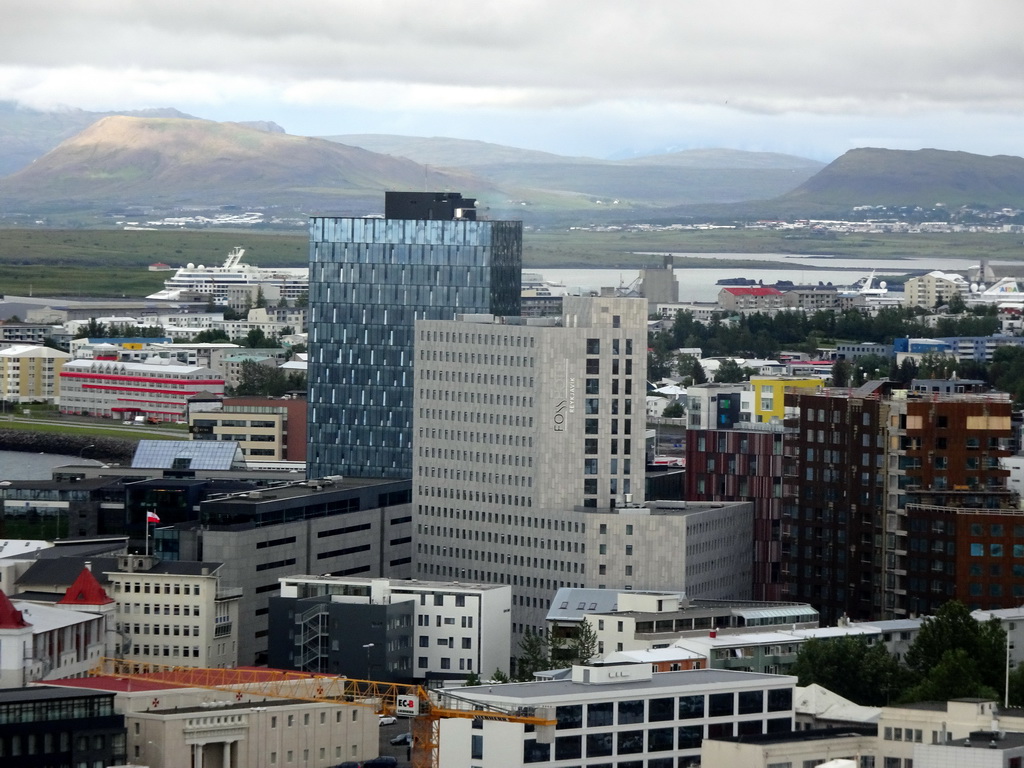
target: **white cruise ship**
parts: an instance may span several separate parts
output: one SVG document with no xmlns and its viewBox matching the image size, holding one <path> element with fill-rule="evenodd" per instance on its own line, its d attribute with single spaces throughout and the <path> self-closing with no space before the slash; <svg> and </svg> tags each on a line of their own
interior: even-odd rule
<svg viewBox="0 0 1024 768">
<path fill-rule="evenodd" d="M 308 292 L 309 268 L 266 268 L 252 266 L 241 262 L 244 252 L 244 248 L 236 247 L 229 253 L 222 266 L 209 266 L 189 264 L 177 270 L 173 276 L 165 281 L 164 289 L 148 296 L 149 299 L 166 300 L 180 300 L 185 293 L 202 294 L 211 294 L 215 303 L 227 303 L 226 291 L 230 288 L 248 285 L 278 286 L 282 296 L 291 301 Z"/>
</svg>

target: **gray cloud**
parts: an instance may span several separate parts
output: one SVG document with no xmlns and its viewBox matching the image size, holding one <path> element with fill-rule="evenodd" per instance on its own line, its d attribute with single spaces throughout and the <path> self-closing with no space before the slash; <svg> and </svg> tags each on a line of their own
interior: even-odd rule
<svg viewBox="0 0 1024 768">
<path fill-rule="evenodd" d="M 713 4 L 682 0 L 627 3 L 620 0 L 484 0 L 475 4 L 450 0 L 300 0 L 291 2 L 187 0 L 173 4 L 114 0 L 7 0 L 0 35 L 0 97 L 37 105 L 68 104 L 92 109 L 166 105 L 265 106 L 268 120 L 297 107 L 350 110 L 443 111 L 463 115 L 482 110 L 530 111 L 534 116 L 589 108 L 611 115 L 629 112 L 674 120 L 680 112 L 714 107 L 735 115 L 773 117 L 781 124 L 792 115 L 918 121 L 930 114 L 1015 115 L 1024 105 L 1024 48 L 1019 41 L 1024 5 L 1016 0 L 914 0 L 890 1 L 722 0 Z"/>
</svg>

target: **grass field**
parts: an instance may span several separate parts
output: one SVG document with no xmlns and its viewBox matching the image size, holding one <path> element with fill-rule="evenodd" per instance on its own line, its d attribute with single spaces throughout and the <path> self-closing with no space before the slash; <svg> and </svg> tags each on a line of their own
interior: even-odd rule
<svg viewBox="0 0 1024 768">
<path fill-rule="evenodd" d="M 93 424 L 78 422 L 63 422 L 44 418 L 16 421 L 0 420 L 0 429 L 11 430 L 35 433 L 54 434 L 91 438 L 104 437 L 134 442 L 144 439 L 151 440 L 188 440 L 187 428 L 175 425 L 135 430 L 130 429 L 104 428 L 101 423 Z"/>
<path fill-rule="evenodd" d="M 0 294 L 65 296 L 140 297 L 158 290 L 168 273 L 149 272 L 147 266 L 158 261 L 176 268 L 187 263 L 219 265 L 232 247 L 244 246 L 248 262 L 263 266 L 305 266 L 308 262 L 308 242 L 306 232 L 179 230 L 156 231 L 0 229 Z M 523 262 L 525 268 L 634 268 L 659 262 L 658 258 L 642 252 L 713 253 L 738 254 L 733 261 L 716 260 L 719 267 L 743 266 L 742 253 L 829 254 L 875 261 L 894 260 L 905 257 L 934 258 L 937 263 L 948 256 L 1024 261 L 1024 245 L 1019 234 L 949 234 L 840 235 L 834 238 L 804 237 L 762 230 L 725 230 L 633 232 L 601 232 L 553 229 L 524 232 Z"/>
</svg>

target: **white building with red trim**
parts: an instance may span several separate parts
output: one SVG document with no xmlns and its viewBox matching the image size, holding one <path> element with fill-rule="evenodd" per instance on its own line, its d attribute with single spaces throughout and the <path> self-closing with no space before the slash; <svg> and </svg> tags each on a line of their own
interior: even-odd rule
<svg viewBox="0 0 1024 768">
<path fill-rule="evenodd" d="M 184 365 L 162 358 L 157 362 L 138 363 L 100 360 L 75 360 L 66 362 L 60 374 L 61 413 L 119 418 L 132 418 L 139 416 L 165 421 L 176 421 L 184 418 L 188 399 L 201 392 L 223 396 L 225 384 L 223 377 L 205 367 Z"/>
</svg>

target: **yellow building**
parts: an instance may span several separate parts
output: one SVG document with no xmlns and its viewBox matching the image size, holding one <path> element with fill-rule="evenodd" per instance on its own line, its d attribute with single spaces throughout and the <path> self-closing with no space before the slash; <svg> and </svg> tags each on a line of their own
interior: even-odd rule
<svg viewBox="0 0 1024 768">
<path fill-rule="evenodd" d="M 797 388 L 822 389 L 825 383 L 819 378 L 811 378 L 780 376 L 773 377 L 751 377 L 750 381 L 753 391 L 753 406 L 754 422 L 769 422 L 773 419 L 781 420 L 785 417 L 784 394 L 787 388 Z"/>
<path fill-rule="evenodd" d="M 69 353 L 43 346 L 27 345 L 14 345 L 0 350 L 0 399 L 6 402 L 37 402 L 41 401 L 59 403 L 59 374 L 65 362 L 72 358 Z"/>
</svg>

